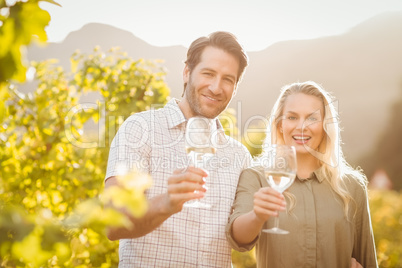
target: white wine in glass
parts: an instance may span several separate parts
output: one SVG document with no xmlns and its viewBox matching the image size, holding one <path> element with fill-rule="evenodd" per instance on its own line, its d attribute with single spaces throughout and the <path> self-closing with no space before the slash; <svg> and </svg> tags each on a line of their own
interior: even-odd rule
<svg viewBox="0 0 402 268">
<path fill-rule="evenodd" d="M 269 185 L 274 189 L 279 192 L 282 193 L 292 184 L 296 176 L 296 174 L 295 173 L 283 172 L 277 171 L 265 170 L 265 176 L 267 180 Z"/>
<path fill-rule="evenodd" d="M 216 148 L 214 147 L 211 139 L 213 135 L 214 127 L 214 120 L 203 117 L 196 116 L 198 117 L 193 117 L 188 120 L 186 128 L 185 141 L 185 147 L 187 155 L 188 155 L 195 167 L 205 169 L 205 165 L 209 159 L 213 157 L 216 152 Z M 211 205 L 201 201 L 197 199 L 198 200 L 191 200 L 184 203 L 183 207 L 198 208 L 210 208 Z"/>
<path fill-rule="evenodd" d="M 266 179 L 270 187 L 281 193 L 291 186 L 295 179 L 297 170 L 296 152 L 294 146 L 280 145 L 274 144 L 269 147 L 266 152 L 266 158 L 263 163 L 264 171 Z M 289 232 L 285 230 L 279 229 L 279 216 L 274 218 L 274 227 L 270 229 L 262 229 L 263 232 L 279 234 L 288 234 Z"/>
</svg>

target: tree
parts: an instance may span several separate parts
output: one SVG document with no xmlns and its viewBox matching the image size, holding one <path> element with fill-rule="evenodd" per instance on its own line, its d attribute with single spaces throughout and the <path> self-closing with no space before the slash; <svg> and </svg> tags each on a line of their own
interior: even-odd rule
<svg viewBox="0 0 402 268">
<path fill-rule="evenodd" d="M 46 0 L 10 1 L 0 0 L 0 88 L 0 99 L 5 101 L 8 97 L 7 83 L 11 78 L 20 82 L 24 82 L 26 78 L 26 67 L 25 48 L 33 41 L 44 43 L 47 39 L 45 28 L 48 24 L 50 20 L 50 16 L 48 12 L 39 8 L 39 2 L 44 1 L 59 5 L 54 0 Z M 6 116 L 6 110 L 3 101 L 0 101 L 0 121 Z"/>
<path fill-rule="evenodd" d="M 66 72 L 53 61 L 33 63 L 36 73 L 37 89 L 31 93 L 25 94 L 19 93 L 17 84 L 11 84 L 7 89 L 11 96 L 5 104 L 8 114 L 0 128 L 0 201 L 0 256 L 2 267 L 28 266 L 109 267 L 117 265 L 117 243 L 109 242 L 104 234 L 104 226 L 109 225 L 129 225 L 127 218 L 118 212 L 104 207 L 105 202 L 115 202 L 114 197 L 118 195 L 120 202 L 128 202 L 130 211 L 137 216 L 145 212 L 146 205 L 144 189 L 150 185 L 150 180 L 146 175 L 128 174 L 122 180 L 135 175 L 137 184 L 125 190 L 113 189 L 109 192 L 102 193 L 109 144 L 121 121 L 133 113 L 149 109 L 154 105 L 167 103 L 169 91 L 164 81 L 164 72 L 156 63 L 132 59 L 117 49 L 113 49 L 105 53 L 97 47 L 92 55 L 85 55 L 78 52 L 72 57 L 72 72 Z M 79 102 L 82 96 L 90 92 L 99 94 L 100 98 L 89 105 Z M 106 122 L 98 130 L 95 136 L 88 134 L 85 126 L 90 123 L 101 125 L 101 121 Z"/>
</svg>

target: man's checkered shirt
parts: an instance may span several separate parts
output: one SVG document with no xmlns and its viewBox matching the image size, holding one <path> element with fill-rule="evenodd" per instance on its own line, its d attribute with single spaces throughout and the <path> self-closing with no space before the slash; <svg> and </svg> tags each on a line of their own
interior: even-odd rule
<svg viewBox="0 0 402 268">
<path fill-rule="evenodd" d="M 219 121 L 216 120 L 218 129 L 219 147 L 215 156 L 210 159 L 206 168 L 209 173 L 207 180 L 208 191 L 202 201 L 212 205 L 211 209 L 188 208 L 184 207 L 182 211 L 173 215 L 154 231 L 142 237 L 134 239 L 121 239 L 119 247 L 120 267 L 231 267 L 231 249 L 225 237 L 225 226 L 228 220 L 235 194 L 240 172 L 250 164 L 251 157 L 247 149 L 240 143 L 225 135 Z M 174 170 L 180 168 L 185 168 L 189 163 L 185 150 L 184 138 L 186 119 L 177 104 L 177 100 L 173 99 L 163 108 L 135 114 L 131 116 L 122 124 L 113 141 L 110 150 L 106 178 L 119 174 L 119 165 L 124 164 L 148 173 L 152 176 L 153 186 L 145 193 L 148 199 L 167 192 L 167 180 Z"/>
</svg>

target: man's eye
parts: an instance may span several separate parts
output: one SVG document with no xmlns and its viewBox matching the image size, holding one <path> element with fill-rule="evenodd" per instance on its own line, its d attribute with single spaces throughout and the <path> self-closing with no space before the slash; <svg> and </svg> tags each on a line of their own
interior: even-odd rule
<svg viewBox="0 0 402 268">
<path fill-rule="evenodd" d="M 229 78 L 225 78 L 224 80 L 229 83 L 232 84 L 234 84 L 234 81 L 233 80 Z"/>
</svg>

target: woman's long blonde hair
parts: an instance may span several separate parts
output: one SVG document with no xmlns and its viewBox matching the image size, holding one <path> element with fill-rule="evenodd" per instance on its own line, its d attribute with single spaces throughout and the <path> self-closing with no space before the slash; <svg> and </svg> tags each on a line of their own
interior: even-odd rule
<svg viewBox="0 0 402 268">
<path fill-rule="evenodd" d="M 319 85 L 312 81 L 306 81 L 289 84 L 283 87 L 277 100 L 272 109 L 269 123 L 263 148 L 267 148 L 270 144 L 284 144 L 283 136 L 278 127 L 278 124 L 283 117 L 284 106 L 288 96 L 294 94 L 301 93 L 316 97 L 322 101 L 324 108 L 324 112 L 323 127 L 326 134 L 318 148 L 318 152 L 308 148 L 306 149 L 319 159 L 321 167 L 320 171 L 326 180 L 328 180 L 334 192 L 340 196 L 343 201 L 345 215 L 348 215 L 350 201 L 353 200 L 345 185 L 345 179 L 350 178 L 354 178 L 364 185 L 367 183 L 367 179 L 360 169 L 355 169 L 350 166 L 345 159 L 341 147 L 341 140 L 338 113 L 334 106 L 335 101 L 332 96 Z M 290 211 L 296 204 L 296 199 L 289 194 L 290 204 Z M 261 156 L 264 157 L 264 150 Z"/>
</svg>

